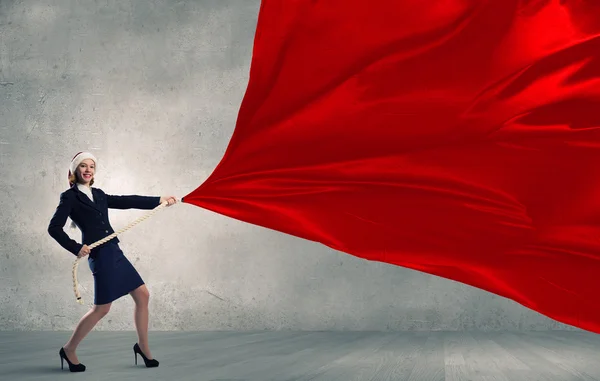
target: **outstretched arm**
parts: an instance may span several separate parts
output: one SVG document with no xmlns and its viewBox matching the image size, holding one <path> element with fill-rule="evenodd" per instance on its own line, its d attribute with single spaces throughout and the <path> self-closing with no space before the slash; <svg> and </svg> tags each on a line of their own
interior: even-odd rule
<svg viewBox="0 0 600 381">
<path fill-rule="evenodd" d="M 70 238 L 63 229 L 72 208 L 72 199 L 65 193 L 61 193 L 60 201 L 52 218 L 51 219 L 47 230 L 50 236 L 56 240 L 62 247 L 77 256 L 83 245 Z"/>
<path fill-rule="evenodd" d="M 108 208 L 117 209 L 153 209 L 165 201 L 167 201 L 169 206 L 175 203 L 176 199 L 172 196 L 149 196 L 127 195 L 122 195 L 120 196 L 107 194 Z"/>
<path fill-rule="evenodd" d="M 117 209 L 153 209 L 160 204 L 160 196 L 149 196 L 127 195 L 111 195 L 107 194 L 106 196 L 107 198 L 108 208 Z"/>
</svg>

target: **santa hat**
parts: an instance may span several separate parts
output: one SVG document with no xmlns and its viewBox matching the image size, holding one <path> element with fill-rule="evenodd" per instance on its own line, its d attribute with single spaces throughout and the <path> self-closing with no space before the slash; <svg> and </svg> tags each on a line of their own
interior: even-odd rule
<svg viewBox="0 0 600 381">
<path fill-rule="evenodd" d="M 93 160 L 96 168 L 97 168 L 97 159 L 92 153 L 88 152 L 78 152 L 73 158 L 70 164 L 68 178 L 70 178 L 72 174 L 74 174 L 77 168 L 83 160 L 88 159 Z M 74 229 L 77 228 L 77 225 L 71 220 L 70 228 Z M 72 187 L 73 184 L 69 179 L 69 183 Z"/>
<path fill-rule="evenodd" d="M 95 156 L 91 153 L 89 152 L 78 152 L 73 158 L 70 164 L 68 176 L 70 178 L 72 174 L 74 174 L 77 168 L 83 160 L 90 159 L 94 161 L 96 168 L 97 166 L 97 160 Z M 70 186 L 74 184 L 69 181 Z"/>
</svg>

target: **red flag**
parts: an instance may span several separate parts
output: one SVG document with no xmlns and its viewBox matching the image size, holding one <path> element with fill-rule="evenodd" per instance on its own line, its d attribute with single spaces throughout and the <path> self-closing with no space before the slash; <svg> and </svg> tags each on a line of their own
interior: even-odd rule
<svg viewBox="0 0 600 381">
<path fill-rule="evenodd" d="M 263 0 L 259 15 L 249 82 L 232 139 L 220 164 L 204 183 L 185 197 L 183 201 L 244 221 L 317 242 L 352 255 L 413 269 L 468 284 L 508 298 L 556 320 L 600 333 L 600 175 L 600 4 L 583 0 L 435 0 L 382 0 L 372 3 L 362 0 Z"/>
</svg>

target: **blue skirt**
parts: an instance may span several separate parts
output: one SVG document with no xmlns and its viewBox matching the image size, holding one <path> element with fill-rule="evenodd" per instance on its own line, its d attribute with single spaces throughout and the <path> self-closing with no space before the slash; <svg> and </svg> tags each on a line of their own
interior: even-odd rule
<svg viewBox="0 0 600 381">
<path fill-rule="evenodd" d="M 88 263 L 94 279 L 94 304 L 100 305 L 109 303 L 129 293 L 144 284 L 144 282 L 139 274 L 130 262 L 125 256 L 118 243 L 108 242 L 95 249 L 88 257 Z"/>
</svg>

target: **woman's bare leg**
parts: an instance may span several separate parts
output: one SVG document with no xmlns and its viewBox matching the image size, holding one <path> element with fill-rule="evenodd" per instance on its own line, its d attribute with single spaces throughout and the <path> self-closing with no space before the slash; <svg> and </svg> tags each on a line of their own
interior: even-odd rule
<svg viewBox="0 0 600 381">
<path fill-rule="evenodd" d="M 80 320 L 68 342 L 63 347 L 67 356 L 72 363 L 76 364 L 80 363 L 75 353 L 77 348 L 80 343 L 102 318 L 110 311 L 111 303 L 102 305 L 94 305 Z"/>
<path fill-rule="evenodd" d="M 134 320 L 138 337 L 138 343 L 142 351 L 148 359 L 153 359 L 150 351 L 148 339 L 149 313 L 149 292 L 145 284 L 130 293 L 135 303 Z"/>
</svg>

